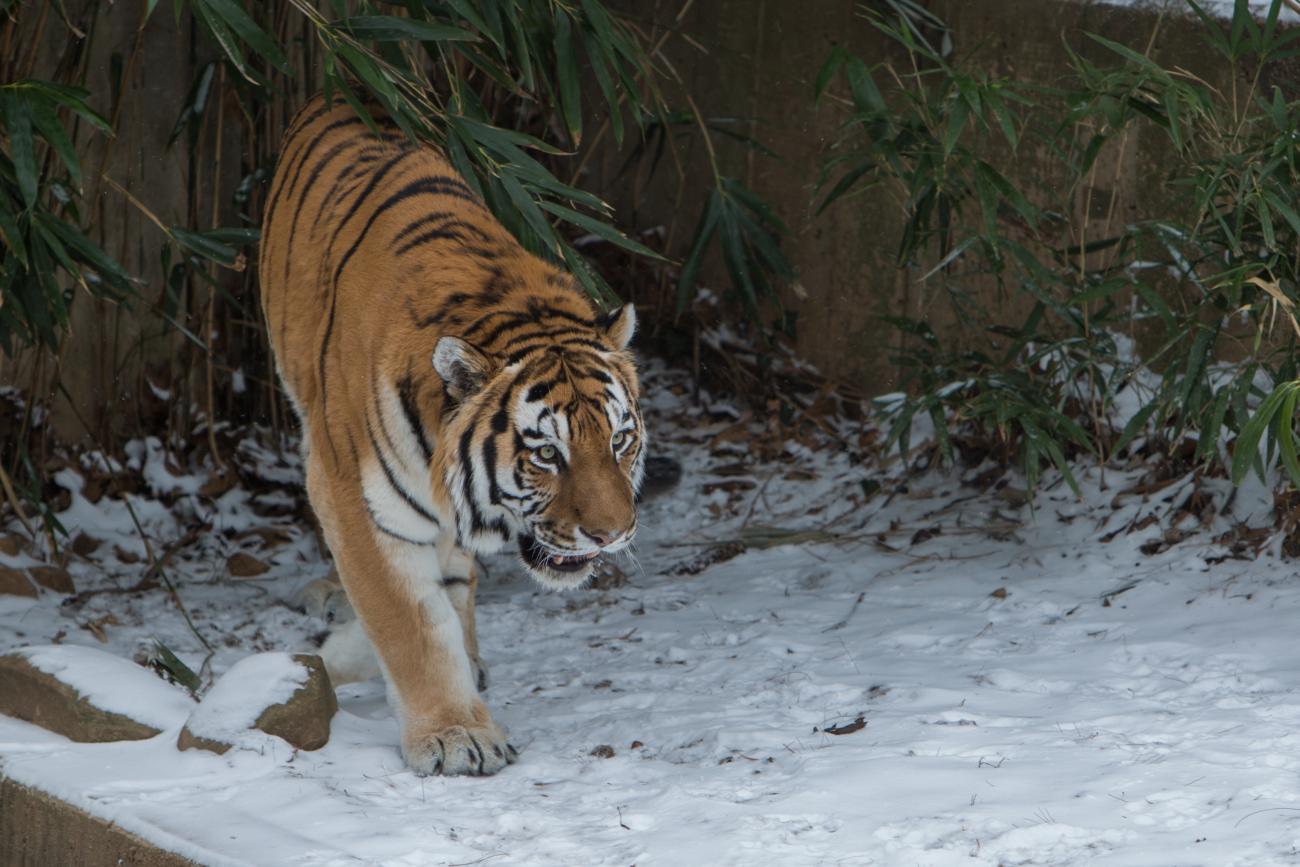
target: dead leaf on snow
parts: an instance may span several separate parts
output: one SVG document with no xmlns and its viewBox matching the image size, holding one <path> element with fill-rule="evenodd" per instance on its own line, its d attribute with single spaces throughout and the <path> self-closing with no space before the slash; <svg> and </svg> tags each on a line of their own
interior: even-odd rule
<svg viewBox="0 0 1300 867">
<path fill-rule="evenodd" d="M 867 724 L 863 715 L 858 715 L 854 721 L 840 725 L 833 725 L 828 727 L 823 730 L 826 734 L 837 735 L 844 735 L 856 732 L 866 727 Z"/>
<path fill-rule="evenodd" d="M 229 573 L 233 578 L 248 578 L 255 577 L 269 571 L 269 565 L 257 558 L 244 552 L 237 552 L 229 558 L 227 565 Z"/>
</svg>

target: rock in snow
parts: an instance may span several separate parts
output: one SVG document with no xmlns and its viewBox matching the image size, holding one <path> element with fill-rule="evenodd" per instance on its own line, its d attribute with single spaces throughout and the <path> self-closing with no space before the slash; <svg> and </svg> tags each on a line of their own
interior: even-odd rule
<svg viewBox="0 0 1300 867">
<path fill-rule="evenodd" d="M 177 747 L 182 750 L 201 749 L 223 754 L 234 746 L 261 747 L 264 740 L 252 734 L 253 729 L 281 738 L 300 750 L 316 750 L 328 743 L 331 720 L 338 707 L 334 691 L 322 662 L 318 655 L 278 653 L 255 654 L 238 662 L 214 685 L 188 719 L 178 738 Z"/>
<path fill-rule="evenodd" d="M 54 645 L 23 648 L 0 656 L 0 713 L 30 722 L 80 742 L 100 742 L 147 739 L 181 723 L 193 705 L 185 694 L 159 680 L 155 675 L 125 659 L 93 649 L 73 646 Z"/>
</svg>

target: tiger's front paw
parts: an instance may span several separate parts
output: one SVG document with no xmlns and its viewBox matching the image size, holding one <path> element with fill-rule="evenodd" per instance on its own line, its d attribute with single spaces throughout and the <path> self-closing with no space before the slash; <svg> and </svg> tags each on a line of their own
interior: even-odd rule
<svg viewBox="0 0 1300 867">
<path fill-rule="evenodd" d="M 447 775 L 492 775 L 517 760 L 517 750 L 505 741 L 504 733 L 494 724 L 489 722 L 485 725 L 451 726 L 435 732 L 418 732 L 418 726 L 403 736 L 402 752 L 407 764 L 420 776 L 438 774 Z"/>
</svg>

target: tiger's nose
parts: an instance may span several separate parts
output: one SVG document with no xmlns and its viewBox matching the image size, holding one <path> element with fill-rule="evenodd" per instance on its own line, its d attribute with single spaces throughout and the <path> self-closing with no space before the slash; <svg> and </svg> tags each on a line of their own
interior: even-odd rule
<svg viewBox="0 0 1300 867">
<path fill-rule="evenodd" d="M 598 546 L 602 548 L 607 547 L 621 540 L 625 534 L 625 531 L 589 529 L 584 527 L 580 528 L 582 533 L 589 538 Z"/>
</svg>

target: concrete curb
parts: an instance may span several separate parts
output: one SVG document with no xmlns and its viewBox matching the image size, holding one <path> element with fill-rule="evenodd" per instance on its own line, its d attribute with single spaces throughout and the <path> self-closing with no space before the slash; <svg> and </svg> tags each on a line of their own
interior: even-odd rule
<svg viewBox="0 0 1300 867">
<path fill-rule="evenodd" d="M 0 776 L 0 867 L 197 867 L 196 862 L 164 850 L 106 820 L 100 819 L 45 792 Z"/>
</svg>

